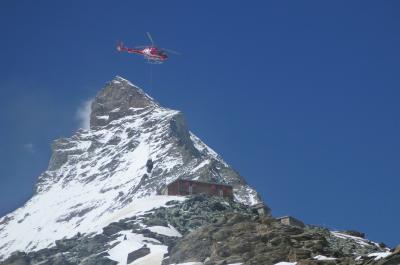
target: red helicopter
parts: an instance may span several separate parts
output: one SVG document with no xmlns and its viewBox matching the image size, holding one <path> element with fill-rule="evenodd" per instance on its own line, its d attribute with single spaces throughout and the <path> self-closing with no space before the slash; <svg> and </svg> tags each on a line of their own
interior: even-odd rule
<svg viewBox="0 0 400 265">
<path fill-rule="evenodd" d="M 176 55 L 180 55 L 181 54 L 175 51 L 163 48 L 159 48 L 155 46 L 153 39 L 148 31 L 147 33 L 146 33 L 151 43 L 151 45 L 145 46 L 139 46 L 131 48 L 125 47 L 121 41 L 117 45 L 117 50 L 121 52 L 124 51 L 129 53 L 133 53 L 143 55 L 145 59 L 146 59 L 148 63 L 156 64 L 160 64 L 167 60 L 169 58 L 168 57 L 167 53 L 176 54 Z"/>
</svg>

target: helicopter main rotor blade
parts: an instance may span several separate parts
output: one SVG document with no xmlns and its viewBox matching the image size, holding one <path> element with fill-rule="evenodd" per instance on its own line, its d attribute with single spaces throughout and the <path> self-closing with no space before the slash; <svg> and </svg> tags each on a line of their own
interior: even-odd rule
<svg viewBox="0 0 400 265">
<path fill-rule="evenodd" d="M 154 42 L 152 38 L 152 37 L 149 32 L 146 32 L 147 35 L 153 47 L 154 46 L 155 46 Z"/>
<path fill-rule="evenodd" d="M 181 55 L 182 54 L 178 52 L 170 49 L 163 48 L 161 49 L 169 53 L 177 55 Z"/>
</svg>

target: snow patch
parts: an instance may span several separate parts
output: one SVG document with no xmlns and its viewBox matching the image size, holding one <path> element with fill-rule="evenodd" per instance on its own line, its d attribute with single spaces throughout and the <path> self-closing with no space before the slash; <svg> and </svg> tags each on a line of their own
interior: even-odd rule
<svg viewBox="0 0 400 265">
<path fill-rule="evenodd" d="M 171 237 L 182 237 L 182 236 L 175 228 L 170 225 L 168 226 L 170 227 L 161 226 L 157 226 L 147 227 L 149 230 L 155 233 Z"/>
<path fill-rule="evenodd" d="M 375 257 L 374 259 L 375 261 L 385 258 L 393 253 L 389 252 L 377 252 L 375 253 L 371 253 L 367 256 L 370 257 Z"/>
<path fill-rule="evenodd" d="M 119 233 L 120 237 L 116 240 L 111 243 L 112 244 L 119 243 L 108 251 L 110 260 L 111 259 L 118 262 L 119 265 L 127 265 L 128 254 L 143 247 L 147 247 L 151 250 L 149 254 L 130 263 L 128 265 L 151 264 L 161 264 L 164 254 L 168 253 L 168 247 L 164 245 L 160 244 L 160 242 L 156 240 L 151 238 L 147 238 L 140 234 L 136 234 L 128 231 L 124 231 Z"/>
<path fill-rule="evenodd" d="M 205 160 L 203 161 L 198 165 L 194 168 L 193 168 L 191 172 L 195 172 L 202 168 L 211 162 L 209 160 Z"/>
<path fill-rule="evenodd" d="M 187 262 L 183 263 L 172 263 L 169 265 L 202 265 L 205 263 L 201 262 Z M 229 264 L 232 265 L 234 264 Z"/>
<path fill-rule="evenodd" d="M 147 239 L 140 234 L 136 234 L 128 232 L 120 232 L 121 236 L 115 241 L 112 243 L 120 243 L 108 251 L 109 257 L 112 260 L 116 261 L 120 264 L 122 265 L 126 265 L 127 264 L 127 260 L 128 254 L 136 250 L 142 248 L 145 244 L 142 242 Z"/>
<path fill-rule="evenodd" d="M 128 265 L 140 265 L 161 264 L 164 257 L 164 255 L 168 253 L 168 247 L 164 245 L 146 244 L 148 245 L 146 246 L 150 248 L 150 254 L 138 259 Z"/>
<path fill-rule="evenodd" d="M 0 234 L 7 235 L 3 242 L 7 243 L 6 238 L 17 238 L 13 245 L 9 245 L 6 253 L 10 253 L 16 250 L 27 251 L 31 251 L 49 247 L 54 245 L 55 240 L 65 237 L 67 235 L 73 236 L 79 232 L 83 234 L 92 232 L 97 233 L 102 233 L 102 228 L 113 222 L 126 218 L 141 214 L 152 209 L 162 207 L 167 207 L 166 202 L 173 200 L 183 201 L 185 197 L 171 196 L 152 196 L 144 198 L 135 199 L 130 203 L 120 209 L 111 210 L 109 203 L 114 201 L 114 196 L 118 196 L 119 193 L 113 192 L 103 193 L 84 190 L 81 185 L 62 187 L 62 185 L 54 185 L 50 190 L 31 199 L 27 204 L 30 213 L 22 223 L 18 223 L 19 217 L 14 220 L 10 221 L 8 225 L 4 227 Z M 24 216 L 26 212 L 22 208 L 16 211 L 16 216 Z M 98 197 L 90 199 L 86 197 L 91 195 Z M 124 251 L 118 248 L 115 252 Z M 48 209 L 53 209 L 50 215 Z M 82 200 L 87 202 L 81 205 Z"/>
<path fill-rule="evenodd" d="M 313 258 L 313 259 L 318 260 L 322 260 L 320 261 L 327 260 L 336 260 L 336 258 L 323 256 L 324 255 L 318 255 Z"/>
<path fill-rule="evenodd" d="M 97 119 L 106 120 L 110 119 L 109 118 L 109 115 L 104 115 L 102 116 L 96 116 Z"/>
<path fill-rule="evenodd" d="M 331 234 L 336 237 L 343 239 L 353 240 L 355 242 L 360 245 L 365 246 L 369 246 L 374 245 L 374 243 L 366 239 L 359 237 L 353 236 L 338 232 L 339 231 L 331 231 Z"/>
</svg>

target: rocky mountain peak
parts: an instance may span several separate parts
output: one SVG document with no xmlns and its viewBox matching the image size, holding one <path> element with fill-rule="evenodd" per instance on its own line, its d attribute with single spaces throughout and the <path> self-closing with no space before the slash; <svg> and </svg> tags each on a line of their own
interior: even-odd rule
<svg viewBox="0 0 400 265">
<path fill-rule="evenodd" d="M 229 165 L 215 152 L 190 131 L 183 114 L 179 111 L 162 107 L 142 90 L 121 77 L 116 77 L 102 88 L 92 103 L 91 114 L 91 129 L 78 131 L 70 137 L 55 140 L 52 145 L 52 154 L 47 170 L 39 176 L 34 195 L 25 205 L 0 219 L 0 262 L 15 251 L 20 250 L 27 252 L 37 251 L 60 246 L 60 239 L 78 234 L 95 234 L 100 238 L 102 229 L 114 222 L 154 208 L 164 207 L 169 200 L 183 200 L 187 198 L 161 195 L 160 191 L 167 185 L 180 178 L 198 181 L 211 181 L 233 186 L 235 200 L 248 206 L 259 203 L 260 199 L 256 191 L 245 182 L 244 178 Z M 93 262 L 88 264 L 116 264 L 116 257 L 112 263 Z M 109 249 L 109 245 L 104 241 L 102 247 Z M 50 260 L 47 264 L 61 264 Z M 27 264 L 44 263 L 35 261 Z M 142 264 L 161 264 L 148 262 Z M 133 244 L 138 243 L 133 238 Z"/>
<path fill-rule="evenodd" d="M 122 77 L 116 76 L 114 79 L 107 83 L 105 87 L 97 94 L 91 106 L 90 126 L 91 128 L 99 126 L 103 126 L 108 124 L 112 121 L 120 118 L 129 114 L 132 110 L 158 106 L 158 103 L 141 89 Z"/>
</svg>

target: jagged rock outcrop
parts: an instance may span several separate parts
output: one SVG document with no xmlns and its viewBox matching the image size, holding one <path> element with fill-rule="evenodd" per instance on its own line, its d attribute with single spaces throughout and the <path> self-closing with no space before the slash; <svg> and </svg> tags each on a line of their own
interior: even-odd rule
<svg viewBox="0 0 400 265">
<path fill-rule="evenodd" d="M 151 252 L 149 248 L 145 246 L 142 247 L 128 254 L 127 260 L 127 264 L 129 264 L 138 259 L 150 254 Z"/>
<path fill-rule="evenodd" d="M 357 261 L 358 256 L 366 257 L 370 253 L 388 251 L 371 243 L 361 245 L 355 240 L 340 238 L 325 228 L 307 226 L 303 228 L 301 227 L 284 225 L 274 218 L 266 217 L 260 217 L 254 214 L 239 212 L 229 212 L 216 222 L 207 224 L 192 232 L 185 235 L 171 250 L 168 262 L 173 263 L 181 263 L 193 261 L 198 261 L 206 264 L 233 263 L 272 265 L 281 262 L 300 262 L 297 264 L 325 264 L 329 263 L 338 264 L 363 264 L 361 258 Z M 319 261 L 314 257 L 327 257 L 323 261 Z"/>
<path fill-rule="evenodd" d="M 159 107 L 159 104 L 138 87 L 134 86 L 128 81 L 120 77 L 116 77 L 113 81 L 107 84 L 97 95 L 91 106 L 90 122 L 90 126 L 92 129 L 100 126 L 104 126 L 115 120 L 128 115 L 136 109 Z"/>
</svg>

